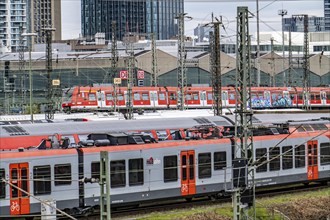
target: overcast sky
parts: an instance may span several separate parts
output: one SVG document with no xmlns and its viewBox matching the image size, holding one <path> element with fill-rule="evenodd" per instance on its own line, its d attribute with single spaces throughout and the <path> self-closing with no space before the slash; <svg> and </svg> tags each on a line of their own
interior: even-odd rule
<svg viewBox="0 0 330 220">
<path fill-rule="evenodd" d="M 216 17 L 222 16 L 226 31 L 223 35 L 233 35 L 236 29 L 236 22 L 235 18 L 237 13 L 237 6 L 247 6 L 250 12 L 255 13 L 256 11 L 256 1 L 238 0 L 232 0 L 231 2 L 219 0 L 187 0 L 185 3 L 185 12 L 194 19 L 185 23 L 186 35 L 193 35 L 193 29 L 200 23 L 207 23 L 211 21 L 212 11 Z M 285 17 L 290 17 L 297 14 L 307 14 L 310 16 L 324 16 L 323 0 L 307 0 L 301 1 L 275 0 L 267 1 L 259 0 L 260 20 L 260 31 L 274 31 L 281 32 L 281 16 L 278 15 L 278 10 L 284 9 L 288 11 L 288 15 Z M 62 0 L 62 38 L 64 39 L 77 38 L 81 31 L 80 0 Z M 254 34 L 256 31 L 256 19 L 250 18 L 250 34 Z"/>
</svg>

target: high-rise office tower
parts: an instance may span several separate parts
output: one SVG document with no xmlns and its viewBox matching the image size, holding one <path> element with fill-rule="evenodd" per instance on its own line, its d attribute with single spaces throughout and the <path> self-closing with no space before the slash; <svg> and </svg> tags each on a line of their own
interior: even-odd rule
<svg viewBox="0 0 330 220">
<path fill-rule="evenodd" d="M 57 29 L 53 35 L 53 40 L 61 40 L 61 0 L 0 0 L 0 39 L 3 45 L 9 48 L 14 52 L 19 50 L 19 46 L 20 36 L 21 32 L 34 32 L 38 33 L 38 37 L 34 38 L 36 43 L 44 43 L 45 41 L 41 29 L 47 27 L 52 27 Z M 28 39 L 23 38 L 24 44 L 26 47 Z"/>
<path fill-rule="evenodd" d="M 54 28 L 56 29 L 53 34 L 52 37 L 53 40 L 61 40 L 61 0 L 28 0 L 32 2 L 30 2 L 30 25 L 27 26 L 30 28 L 28 31 L 38 33 L 38 35 L 33 42 L 38 43 L 46 43 L 46 40 L 43 34 L 42 28 Z"/>
<path fill-rule="evenodd" d="M 20 33 L 26 31 L 27 25 L 26 7 L 27 8 L 26 0 L 0 0 L 0 39 L 3 45 L 7 47 L 13 51 L 19 51 L 19 45 Z"/>
<path fill-rule="evenodd" d="M 325 31 L 330 31 L 330 0 L 324 0 L 324 13 L 325 27 Z"/>
<path fill-rule="evenodd" d="M 282 27 L 284 30 L 285 31 L 289 31 L 291 27 L 291 31 L 294 32 L 304 32 L 304 20 L 302 16 L 301 17 L 289 18 L 283 18 L 282 21 Z M 308 18 L 308 31 L 311 32 L 321 32 L 325 31 L 325 21 L 324 17 L 321 17 L 311 16 L 309 17 Z"/>
<path fill-rule="evenodd" d="M 88 39 L 92 39 L 96 33 L 101 32 L 105 33 L 106 39 L 108 41 L 111 37 L 111 23 L 115 20 L 117 31 L 117 38 L 121 40 L 126 32 L 136 32 L 146 34 L 153 32 L 155 33 L 157 39 L 169 39 L 177 34 L 177 27 L 175 18 L 178 14 L 183 12 L 183 0 L 106 0 L 108 1 L 100 0 L 81 0 L 81 9 L 82 35 Z"/>
</svg>

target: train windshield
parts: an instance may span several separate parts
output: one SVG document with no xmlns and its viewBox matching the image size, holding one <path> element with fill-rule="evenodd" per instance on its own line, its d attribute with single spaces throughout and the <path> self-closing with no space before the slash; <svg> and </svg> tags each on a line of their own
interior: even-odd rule
<svg viewBox="0 0 330 220">
<path fill-rule="evenodd" d="M 62 102 L 70 102 L 73 92 L 74 88 L 70 88 L 68 89 L 64 89 L 62 93 Z"/>
</svg>

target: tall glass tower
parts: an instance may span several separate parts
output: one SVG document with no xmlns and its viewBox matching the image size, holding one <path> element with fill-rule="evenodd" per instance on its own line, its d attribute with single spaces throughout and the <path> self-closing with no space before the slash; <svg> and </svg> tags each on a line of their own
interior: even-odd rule
<svg viewBox="0 0 330 220">
<path fill-rule="evenodd" d="M 175 18 L 179 13 L 183 13 L 183 0 L 106 0 L 108 1 L 100 0 L 82 0 L 81 3 L 82 17 L 81 21 L 82 35 L 88 39 L 93 39 L 95 34 L 99 32 L 105 33 L 106 40 L 110 40 L 112 32 L 111 27 L 112 21 L 116 21 L 117 35 L 117 39 L 122 40 L 126 32 L 136 32 L 146 34 L 155 33 L 157 39 L 169 39 L 177 34 L 177 27 Z"/>
<path fill-rule="evenodd" d="M 324 0 L 324 11 L 325 27 L 325 31 L 330 31 L 330 0 Z"/>
</svg>

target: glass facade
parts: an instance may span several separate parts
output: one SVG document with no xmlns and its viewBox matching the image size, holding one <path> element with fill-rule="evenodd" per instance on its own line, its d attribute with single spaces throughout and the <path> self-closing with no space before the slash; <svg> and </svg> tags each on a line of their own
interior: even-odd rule
<svg viewBox="0 0 330 220">
<path fill-rule="evenodd" d="M 95 34 L 99 32 L 105 33 L 106 40 L 110 40 L 112 33 L 111 27 L 112 21 L 116 21 L 117 39 L 122 40 L 122 39 L 126 32 L 151 33 L 156 33 L 156 39 L 169 39 L 176 35 L 177 31 L 177 27 L 175 18 L 178 14 L 183 12 L 183 0 L 106 0 L 108 1 L 100 0 L 81 0 L 82 32 L 87 39 L 93 39 Z"/>
<path fill-rule="evenodd" d="M 324 0 L 324 11 L 325 27 L 325 31 L 330 31 L 330 0 Z"/>
<path fill-rule="evenodd" d="M 292 32 L 304 32 L 304 19 L 301 15 L 301 17 L 289 18 L 283 18 L 282 21 L 282 27 L 284 30 L 285 31 L 290 31 L 290 26 Z M 321 32 L 325 31 L 325 18 L 323 17 L 318 17 L 312 16 L 314 17 L 308 17 L 308 31 L 311 32 Z"/>
</svg>

